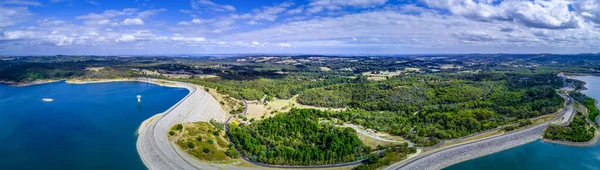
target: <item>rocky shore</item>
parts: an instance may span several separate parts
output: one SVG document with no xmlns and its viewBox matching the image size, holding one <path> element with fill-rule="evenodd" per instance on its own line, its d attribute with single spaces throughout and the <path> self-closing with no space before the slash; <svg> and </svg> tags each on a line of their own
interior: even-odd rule
<svg viewBox="0 0 600 170">
<path fill-rule="evenodd" d="M 544 130 L 548 125 L 548 123 L 544 123 L 527 129 L 506 134 L 482 140 L 471 142 L 433 151 L 428 154 L 418 156 L 413 159 L 398 163 L 385 169 L 396 169 L 419 170 L 429 170 L 440 169 L 465 161 L 480 157 L 518 146 L 538 140 L 539 140 Z"/>
</svg>

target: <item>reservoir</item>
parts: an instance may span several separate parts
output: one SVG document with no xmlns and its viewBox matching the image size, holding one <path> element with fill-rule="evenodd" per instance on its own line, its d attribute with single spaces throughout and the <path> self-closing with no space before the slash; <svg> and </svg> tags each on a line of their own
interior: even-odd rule
<svg viewBox="0 0 600 170">
<path fill-rule="evenodd" d="M 600 145 L 596 145 L 587 147 L 575 147 L 546 143 L 539 140 L 534 142 L 503 151 L 460 163 L 446 168 L 446 170 L 504 170 L 508 169 L 513 170 L 529 170 L 533 169 L 556 170 L 572 169 L 583 170 L 596 170 L 600 169 Z M 600 99 L 600 77 L 590 76 L 576 77 L 576 79 L 587 82 L 586 87 L 589 89 L 581 92 L 595 99 Z"/>
<path fill-rule="evenodd" d="M 120 82 L 85 84 L 78 85 L 61 82 L 21 87 L 14 87 L 0 84 L 0 169 L 22 170 L 39 169 L 61 170 L 66 169 L 89 169 L 94 170 L 117 169 L 137 170 L 146 169 L 139 156 L 136 147 L 136 130 L 143 121 L 158 113 L 165 111 L 187 95 L 188 89 L 166 87 L 140 82 Z M 141 103 L 137 103 L 137 95 L 143 95 Z M 51 103 L 44 99 L 52 99 Z"/>
</svg>

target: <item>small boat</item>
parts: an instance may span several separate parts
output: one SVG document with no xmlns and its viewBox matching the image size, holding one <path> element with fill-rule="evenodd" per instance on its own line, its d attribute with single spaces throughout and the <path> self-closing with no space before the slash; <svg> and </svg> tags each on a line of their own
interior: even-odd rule
<svg viewBox="0 0 600 170">
<path fill-rule="evenodd" d="M 49 98 L 43 98 L 42 100 L 45 102 L 51 102 L 55 99 Z"/>
</svg>

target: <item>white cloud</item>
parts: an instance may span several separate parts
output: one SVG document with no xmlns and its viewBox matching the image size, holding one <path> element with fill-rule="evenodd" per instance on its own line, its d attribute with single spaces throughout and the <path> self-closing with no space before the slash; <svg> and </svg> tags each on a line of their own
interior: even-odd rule
<svg viewBox="0 0 600 170">
<path fill-rule="evenodd" d="M 181 9 L 183 10 L 178 11 L 185 14 L 191 14 L 194 12 L 190 10 L 185 10 Z"/>
<path fill-rule="evenodd" d="M 202 6 L 211 8 L 209 9 L 211 10 L 220 12 L 227 11 L 235 11 L 236 9 L 236 8 L 230 5 L 221 5 L 213 2 L 209 0 L 191 0 L 191 7 L 196 10 L 199 10 Z"/>
<path fill-rule="evenodd" d="M 34 32 L 30 31 L 5 31 L 1 37 L 0 35 L 0 40 L 11 40 L 28 39 L 32 39 L 36 37 Z"/>
<path fill-rule="evenodd" d="M 596 0 L 578 0 L 573 2 L 573 7 L 580 15 L 589 20 L 595 23 L 600 24 L 600 1 Z"/>
<path fill-rule="evenodd" d="M 127 18 L 121 22 L 123 23 L 121 24 L 126 25 L 144 25 L 144 21 L 142 19 L 138 18 Z"/>
<path fill-rule="evenodd" d="M 143 11 L 139 13 L 137 17 L 140 18 L 145 19 L 156 15 L 162 12 L 168 11 L 166 9 L 162 8 L 160 9 L 156 9 Z"/>
<path fill-rule="evenodd" d="M 64 21 L 65 20 L 54 20 L 46 18 L 45 19 L 39 20 L 37 22 L 38 25 L 47 26 L 57 26 L 62 25 L 68 22 Z"/>
<path fill-rule="evenodd" d="M 304 11 L 304 7 L 300 7 L 290 10 L 289 10 L 285 13 L 292 15 L 302 13 Z"/>
<path fill-rule="evenodd" d="M 114 41 L 119 42 L 132 42 L 136 41 L 136 37 L 134 35 L 126 34 L 128 35 L 123 35 Z"/>
<path fill-rule="evenodd" d="M 42 4 L 36 1 L 28 0 L 3 0 L 5 1 L 0 1 L 0 4 L 3 5 L 9 5 L 26 6 L 41 6 Z"/>
<path fill-rule="evenodd" d="M 566 29 L 579 27 L 580 25 L 579 21 L 574 12 L 569 10 L 570 1 L 566 0 L 543 0 L 521 1 L 511 0 L 499 2 L 493 1 L 476 1 L 472 0 L 452 1 L 428 0 L 423 0 L 426 4 L 432 7 L 447 10 L 453 14 L 458 16 L 462 16 L 470 19 L 482 21 L 507 21 L 519 23 L 530 27 L 550 29 Z"/>
<path fill-rule="evenodd" d="M 51 3 L 57 3 L 70 1 L 72 0 L 50 0 Z"/>
<path fill-rule="evenodd" d="M 111 24 L 111 21 L 106 19 L 102 20 L 100 20 L 96 22 L 96 23 L 100 25 L 104 25 Z"/>
<path fill-rule="evenodd" d="M 187 26 L 191 25 L 189 22 L 185 21 L 181 21 L 180 23 L 179 21 L 177 25 L 182 25 Z"/>
<path fill-rule="evenodd" d="M 17 51 L 18 47 L 25 49 L 44 47 L 56 51 L 67 48 L 72 49 L 82 48 L 94 49 L 100 53 L 122 49 L 132 49 L 165 53 L 171 52 L 176 50 L 181 53 L 190 52 L 202 53 L 208 50 L 220 50 L 225 53 L 238 52 L 266 52 L 276 50 L 280 52 L 299 52 L 310 53 L 325 49 L 345 53 L 369 51 L 386 52 L 475 52 L 547 52 L 571 50 L 578 51 L 597 51 L 600 45 L 599 0 L 568 1 L 564 0 L 507 0 L 503 2 L 486 0 L 451 0 L 445 1 L 423 0 L 416 4 L 400 5 L 386 4 L 386 0 L 313 0 L 308 4 L 295 5 L 289 2 L 261 7 L 246 13 L 235 14 L 233 9 L 210 1 L 195 0 L 197 7 L 192 11 L 185 11 L 194 19 L 184 20 L 175 24 L 165 21 L 151 19 L 167 9 L 140 10 L 132 8 L 91 13 L 76 17 L 79 22 L 53 16 L 36 16 L 35 20 L 27 20 L 33 16 L 27 7 L 12 5 L 8 7 L 0 5 L 0 42 L 4 51 Z M 310 15 L 311 11 L 322 11 L 317 15 Z M 154 23 L 163 24 L 159 27 L 154 27 Z M 123 25 L 139 25 L 133 28 Z M 573 10 L 569 10 L 570 3 Z"/>
<path fill-rule="evenodd" d="M 86 0 L 86 2 L 92 5 L 99 5 L 99 3 L 97 1 L 93 0 Z"/>
<path fill-rule="evenodd" d="M 32 15 L 27 8 L 23 7 L 12 7 L 12 8 L 0 6 L 0 28 L 5 27 L 12 26 L 18 23 L 24 22 L 24 20 L 28 18 Z"/>
<path fill-rule="evenodd" d="M 67 46 L 72 45 L 74 40 L 75 40 L 74 38 L 70 37 L 63 36 L 56 44 L 58 46 Z"/>
<path fill-rule="evenodd" d="M 206 40 L 205 38 L 201 37 L 185 37 L 179 36 L 175 36 L 171 38 L 174 41 L 188 41 L 201 42 Z"/>
<path fill-rule="evenodd" d="M 121 16 L 131 15 L 138 11 L 137 9 L 133 8 L 125 8 L 125 9 L 118 11 L 120 10 L 107 10 L 100 14 L 94 13 L 90 13 L 86 15 L 81 16 L 77 16 L 76 19 L 91 20 L 97 20 L 108 19 Z"/>
<path fill-rule="evenodd" d="M 203 19 L 195 18 L 189 21 L 182 21 L 177 24 L 178 25 L 182 25 L 186 26 L 194 24 L 204 24 L 216 21 L 214 20 L 209 20 Z"/>
<path fill-rule="evenodd" d="M 108 26 L 129 25 L 144 25 L 146 20 L 162 12 L 166 11 L 166 9 L 156 9 L 141 11 L 137 9 L 133 8 L 126 8 L 121 10 L 107 10 L 101 13 L 88 13 L 90 14 L 74 17 L 77 19 L 84 20 L 84 25 L 95 26 Z"/>
<path fill-rule="evenodd" d="M 308 4 L 311 8 L 308 9 L 308 12 L 315 13 L 320 12 L 326 9 L 329 10 L 340 10 L 344 8 L 344 7 L 365 8 L 370 8 L 379 6 L 383 5 L 388 1 L 386 0 L 310 0 L 312 1 Z"/>
<path fill-rule="evenodd" d="M 289 43 L 278 43 L 276 44 L 280 47 L 287 47 L 288 48 L 293 46 Z"/>
<path fill-rule="evenodd" d="M 285 2 L 278 5 L 266 7 L 259 8 L 261 9 L 254 10 L 254 15 L 251 15 L 254 21 L 264 20 L 273 21 L 277 19 L 279 14 L 287 10 L 287 8 L 291 7 L 294 4 L 289 2 Z"/>
</svg>

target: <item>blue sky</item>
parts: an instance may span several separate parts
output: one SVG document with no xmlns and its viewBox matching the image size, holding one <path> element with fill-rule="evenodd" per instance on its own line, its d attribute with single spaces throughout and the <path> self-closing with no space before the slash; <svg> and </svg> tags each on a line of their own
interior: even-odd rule
<svg viewBox="0 0 600 170">
<path fill-rule="evenodd" d="M 575 53 L 600 52 L 600 0 L 360 0 L 302 0 L 292 1 L 262 0 L 258 1 L 236 0 L 52 0 L 0 0 L 0 55 L 54 55 L 58 54 L 81 55 L 132 55 L 278 53 L 329 54 L 386 54 L 461 53 Z"/>
</svg>

